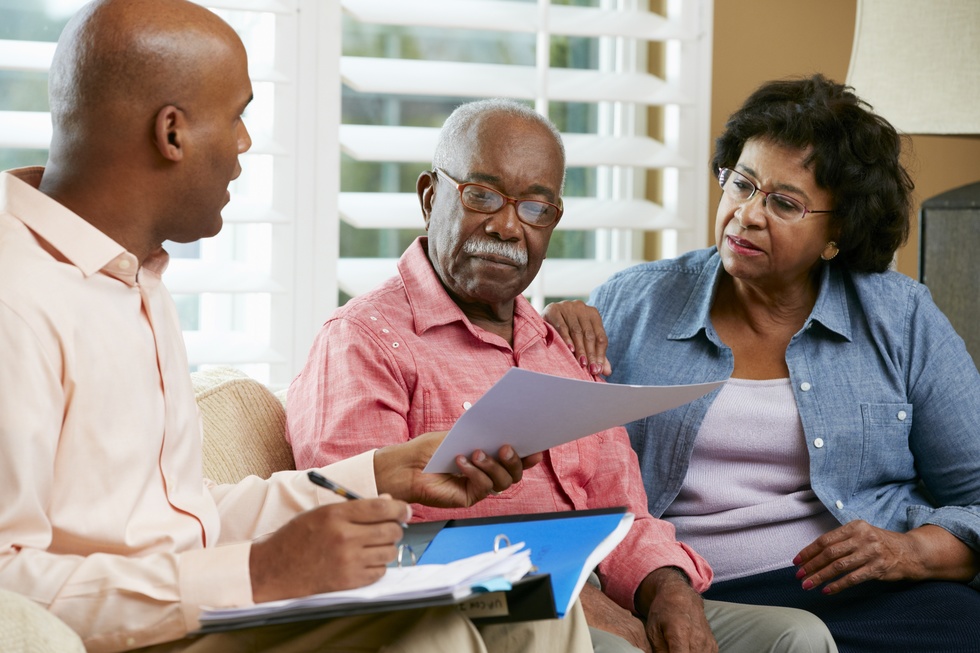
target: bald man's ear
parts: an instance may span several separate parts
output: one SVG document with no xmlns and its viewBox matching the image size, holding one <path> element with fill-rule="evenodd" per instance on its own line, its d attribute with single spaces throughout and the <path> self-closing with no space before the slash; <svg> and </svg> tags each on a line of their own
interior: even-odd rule
<svg viewBox="0 0 980 653">
<path fill-rule="evenodd" d="M 432 171 L 423 171 L 417 179 L 417 193 L 420 203 L 423 215 L 426 230 L 428 229 L 432 206 L 432 202 L 435 192 L 435 181 L 436 173 Z"/>
<path fill-rule="evenodd" d="M 154 128 L 154 143 L 160 154 L 166 159 L 172 161 L 181 161 L 184 153 L 184 140 L 187 128 L 185 114 L 181 109 L 173 105 L 167 105 L 160 109 L 155 117 Z"/>
</svg>

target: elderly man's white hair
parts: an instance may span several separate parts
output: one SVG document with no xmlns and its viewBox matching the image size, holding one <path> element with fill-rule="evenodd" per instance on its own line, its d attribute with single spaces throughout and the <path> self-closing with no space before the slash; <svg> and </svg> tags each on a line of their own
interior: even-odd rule
<svg viewBox="0 0 980 653">
<path fill-rule="evenodd" d="M 465 103 L 456 108 L 446 120 L 440 133 L 433 157 L 433 167 L 452 169 L 454 163 L 460 158 L 463 141 L 462 135 L 474 122 L 489 115 L 502 114 L 536 122 L 546 127 L 552 134 L 559 148 L 561 159 L 562 180 L 559 194 L 563 188 L 565 177 L 565 150 L 560 133 L 552 122 L 528 106 L 514 100 L 495 98 Z"/>
</svg>

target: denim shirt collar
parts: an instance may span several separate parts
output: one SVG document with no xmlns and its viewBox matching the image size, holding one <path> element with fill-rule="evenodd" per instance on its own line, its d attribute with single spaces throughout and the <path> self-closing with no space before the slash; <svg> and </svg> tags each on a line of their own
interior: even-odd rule
<svg viewBox="0 0 980 653">
<path fill-rule="evenodd" d="M 693 338 L 702 330 L 709 334 L 715 334 L 710 319 L 710 312 L 721 276 L 724 272 L 720 256 L 714 247 L 713 253 L 702 269 L 688 300 L 667 336 L 671 340 L 681 340 Z M 817 322 L 830 331 L 838 334 L 849 341 L 852 339 L 851 329 L 843 275 L 838 267 L 822 263 L 821 268 L 818 296 L 811 314 L 803 328 L 808 328 L 811 321 Z"/>
</svg>

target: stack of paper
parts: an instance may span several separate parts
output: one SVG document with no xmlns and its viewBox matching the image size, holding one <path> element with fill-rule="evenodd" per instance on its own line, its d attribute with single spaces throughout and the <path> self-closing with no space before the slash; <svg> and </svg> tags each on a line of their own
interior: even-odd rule
<svg viewBox="0 0 980 653">
<path fill-rule="evenodd" d="M 206 610 L 201 616 L 201 632 L 207 632 L 275 623 L 282 623 L 315 617 L 325 617 L 452 602 L 485 589 L 495 590 L 510 589 L 510 584 L 525 576 L 531 568 L 530 552 L 522 542 L 494 551 L 489 551 L 443 564 L 421 564 L 405 567 L 389 568 L 380 580 L 363 588 L 319 594 L 300 598 L 262 603 L 247 607 L 226 609 Z"/>
</svg>

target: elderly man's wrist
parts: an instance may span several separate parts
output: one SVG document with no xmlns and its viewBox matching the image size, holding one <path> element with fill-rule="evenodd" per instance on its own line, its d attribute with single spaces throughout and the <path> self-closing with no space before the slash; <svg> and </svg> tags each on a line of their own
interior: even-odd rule
<svg viewBox="0 0 980 653">
<path fill-rule="evenodd" d="M 660 592 L 683 587 L 693 592 L 691 581 L 687 573 L 679 567 L 667 566 L 652 570 L 643 580 L 635 593 L 634 604 L 638 614 L 643 615 L 647 614 L 656 597 Z"/>
</svg>

